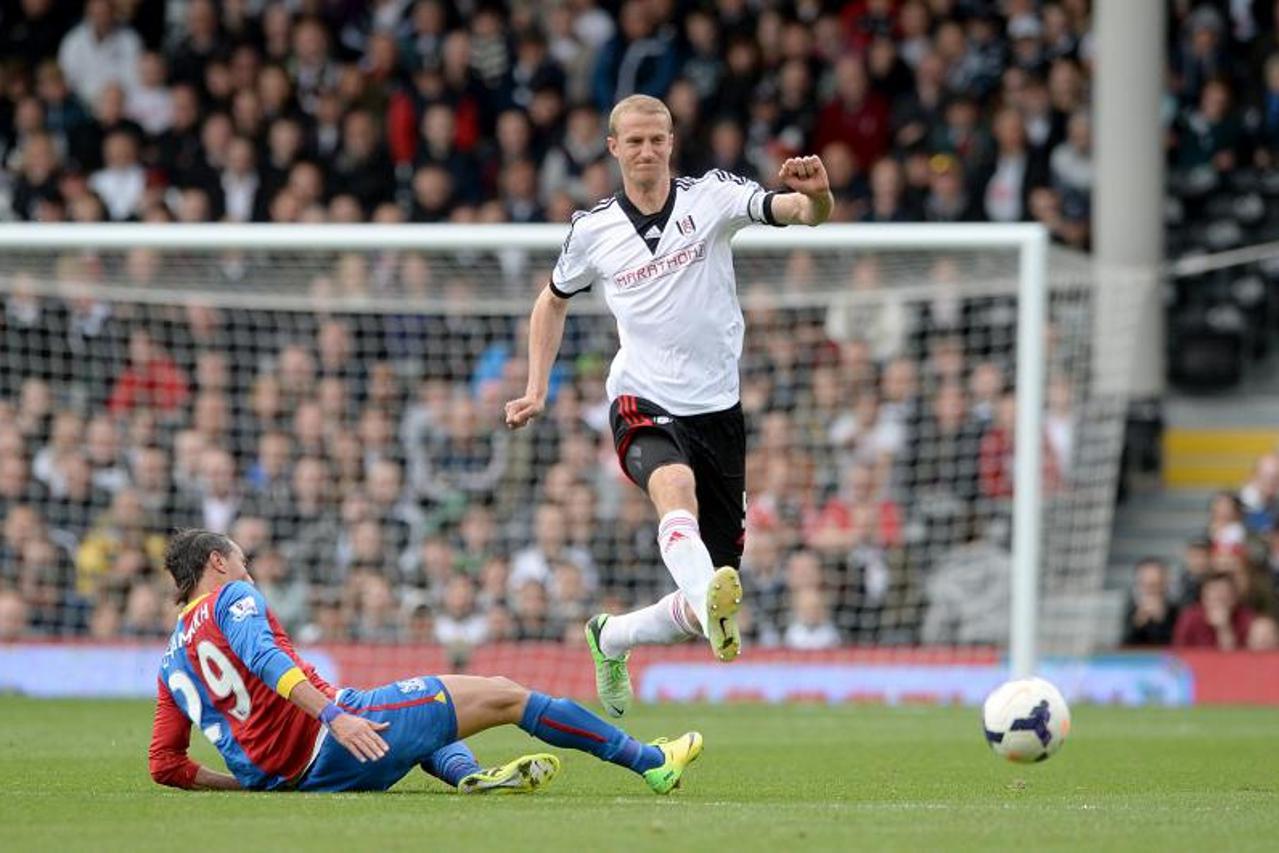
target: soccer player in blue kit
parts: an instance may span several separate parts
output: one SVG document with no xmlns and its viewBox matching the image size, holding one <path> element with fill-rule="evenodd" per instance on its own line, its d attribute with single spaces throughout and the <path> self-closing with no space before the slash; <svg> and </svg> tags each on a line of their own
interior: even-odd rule
<svg viewBox="0 0 1279 853">
<path fill-rule="evenodd" d="M 584 751 L 638 773 L 655 793 L 669 794 L 703 746 L 698 732 L 644 744 L 570 700 L 533 692 L 506 678 L 451 675 L 414 677 L 370 690 L 335 689 L 299 656 L 250 576 L 242 550 L 227 536 L 195 528 L 175 534 L 168 547 L 164 565 L 174 579 L 183 608 L 161 662 L 155 718 L 149 754 L 153 780 L 178 788 L 328 791 L 386 790 L 418 766 L 463 792 L 530 792 L 551 779 L 559 769 L 558 758 L 549 754 L 533 755 L 484 771 L 461 740 L 487 729 L 511 723 L 550 745 Z M 187 756 L 192 723 L 216 746 L 231 774 L 202 767 Z"/>
</svg>

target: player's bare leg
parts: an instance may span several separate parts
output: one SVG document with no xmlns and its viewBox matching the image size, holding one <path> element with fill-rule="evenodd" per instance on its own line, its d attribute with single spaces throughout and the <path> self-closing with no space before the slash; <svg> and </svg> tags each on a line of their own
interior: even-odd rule
<svg viewBox="0 0 1279 853">
<path fill-rule="evenodd" d="M 630 650 L 638 644 L 673 644 L 689 637 L 706 636 L 717 659 L 730 662 L 740 653 L 740 634 L 735 620 L 743 596 L 737 571 L 729 566 L 716 570 L 699 530 L 695 475 L 688 465 L 680 463 L 659 464 L 647 478 L 647 491 L 661 518 L 658 537 L 663 560 L 680 589 L 652 605 L 619 615 L 597 614 L 585 625 L 586 640 L 595 665 L 596 687 L 600 702 L 610 716 L 621 717 L 628 709 L 634 696 L 627 667 Z"/>
<path fill-rule="evenodd" d="M 459 739 L 502 725 L 515 725 L 550 745 L 581 750 L 640 774 L 652 790 L 663 795 L 676 787 L 686 767 L 700 755 L 703 740 L 698 732 L 689 732 L 671 741 L 662 740 L 646 745 L 570 700 L 551 697 L 528 689 L 507 678 L 447 675 L 439 677 L 454 704 Z"/>
<path fill-rule="evenodd" d="M 742 591 L 737 570 L 731 567 L 715 568 L 700 534 L 695 479 L 692 469 L 684 464 L 669 464 L 656 469 L 649 478 L 648 493 L 660 517 L 659 540 L 663 559 L 684 596 L 687 615 L 707 638 L 717 659 L 728 662 L 740 653 L 740 634 L 735 620 L 741 603 Z"/>
</svg>

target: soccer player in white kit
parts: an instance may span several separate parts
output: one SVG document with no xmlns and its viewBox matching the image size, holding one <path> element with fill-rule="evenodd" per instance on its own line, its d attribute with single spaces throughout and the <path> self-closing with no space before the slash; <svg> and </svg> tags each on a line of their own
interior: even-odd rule
<svg viewBox="0 0 1279 853">
<path fill-rule="evenodd" d="M 739 397 L 739 369 L 744 323 L 737 297 L 730 240 L 745 225 L 821 224 L 829 217 L 833 202 L 825 167 L 816 155 L 786 159 L 777 175 L 793 192 L 769 192 L 755 182 L 717 169 L 697 179 L 671 177 L 672 115 L 660 100 L 637 94 L 619 102 L 610 114 L 608 148 L 620 165 L 624 189 L 584 212 L 576 213 L 548 286 L 539 294 L 531 314 L 528 383 L 524 396 L 505 404 L 506 424 L 516 430 L 544 411 L 550 372 L 561 342 L 569 298 L 599 284 L 618 325 L 620 344 L 606 383 L 618 456 L 627 475 L 650 496 L 660 518 L 658 539 L 662 557 L 679 589 L 655 604 L 620 616 L 597 615 L 586 624 L 586 635 L 596 664 L 597 688 L 606 712 L 621 717 L 633 695 L 625 662 L 634 645 L 673 643 L 692 636 L 705 636 L 718 660 L 732 661 L 741 649 L 736 618 L 743 594 L 738 573 L 744 540 L 745 508 L 745 429 Z"/>
</svg>

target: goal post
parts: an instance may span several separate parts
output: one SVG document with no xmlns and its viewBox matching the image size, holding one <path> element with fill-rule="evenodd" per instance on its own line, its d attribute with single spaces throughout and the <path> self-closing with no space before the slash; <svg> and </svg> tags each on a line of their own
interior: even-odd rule
<svg viewBox="0 0 1279 853">
<path fill-rule="evenodd" d="M 852 377 L 839 353 L 825 361 L 832 349 L 877 362 L 914 361 L 915 404 L 930 420 L 951 393 L 966 407 L 977 403 L 967 390 L 973 363 L 1008 364 L 1008 384 L 1015 389 L 1015 424 L 1006 424 L 1010 471 L 1002 471 L 999 441 L 959 443 L 974 458 L 954 460 L 975 492 L 964 500 L 988 508 L 990 525 L 1011 525 L 1009 575 L 1003 648 L 1012 674 L 1034 673 L 1042 650 L 1080 652 L 1105 643 L 1106 627 L 1095 608 L 1053 636 L 1045 635 L 1043 581 L 1068 611 L 1073 600 L 1102 593 L 1117 454 L 1117 404 L 1090 405 L 1094 283 L 1087 265 L 1074 259 L 1067 274 L 1053 274 L 1046 230 L 1037 224 L 871 225 L 828 224 L 815 228 L 746 228 L 733 242 L 749 350 L 756 316 L 769 323 L 769 350 L 749 353 L 743 392 L 765 416 L 776 406 L 821 409 L 819 384 Z M 11 224 L 0 226 L 0 295 L 24 289 L 52 298 L 65 298 L 69 285 L 60 260 L 93 258 L 96 262 L 72 284 L 118 304 L 180 307 L 189 304 L 261 313 L 262 324 L 296 322 L 308 335 L 329 316 L 456 316 L 501 329 L 478 343 L 452 339 L 450 326 L 398 325 L 395 334 L 419 337 L 401 373 L 411 383 L 413 366 L 449 358 L 473 373 L 477 348 L 518 350 L 521 323 L 567 232 L 563 225 L 229 225 Z M 914 518 L 914 509 L 939 499 L 933 488 L 948 472 L 898 496 L 904 570 L 889 560 L 865 569 L 846 612 L 868 621 L 836 625 L 845 643 L 918 645 L 940 554 L 966 542 L 958 531 L 930 541 L 936 517 Z M 800 456 L 809 466 L 809 492 L 781 483 L 778 503 L 814 504 L 777 510 L 776 517 L 796 526 L 820 515 L 818 495 L 836 492 L 846 472 L 815 450 Z M 592 319 L 588 328 L 578 328 L 572 359 L 599 384 L 612 326 L 597 294 L 572 306 Z M 841 404 L 810 420 L 824 429 L 846 414 L 845 432 L 870 429 L 853 418 L 854 386 L 840 385 Z M 1050 372 L 1056 368 L 1071 410 L 1064 423 L 1045 424 Z M 933 466 L 944 439 L 921 438 L 908 424 L 915 470 Z M 281 345 L 256 341 L 246 330 L 228 337 L 232 345 L 255 349 L 253 363 L 273 362 Z M 817 354 L 819 366 L 774 362 L 798 344 Z M 527 461 L 527 494 L 540 493 L 546 462 Z M 884 490 L 902 476 L 900 459 L 884 462 Z M 963 528 L 965 510 L 944 509 L 946 530 Z M 1044 435 L 1053 425 L 1069 434 L 1064 443 L 1023 438 Z M 771 469 L 766 451 L 757 462 L 769 477 L 785 477 L 785 464 Z M 1087 471 L 1064 472 L 1071 455 L 1089 459 Z M 892 589 L 905 574 L 910 591 L 895 599 Z M 624 497 L 609 497 L 611 517 L 618 519 Z M 949 644 L 981 643 L 951 632 Z M 495 376 L 505 391 L 519 376 Z M 1045 470 L 1053 477 L 1053 496 L 1045 496 Z M 990 407 L 982 415 L 995 425 L 998 415 Z M 766 446 L 772 424 L 759 424 Z M 25 365 L 40 354 L 19 353 Z M 657 564 L 654 584 L 666 580 Z M 828 340 L 810 340 L 823 328 Z"/>
</svg>

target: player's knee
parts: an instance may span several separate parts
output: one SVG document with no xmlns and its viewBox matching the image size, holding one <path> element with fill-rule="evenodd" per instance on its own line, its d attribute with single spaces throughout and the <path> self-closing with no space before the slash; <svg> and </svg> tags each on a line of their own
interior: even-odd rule
<svg viewBox="0 0 1279 853">
<path fill-rule="evenodd" d="M 488 678 L 490 685 L 494 688 L 501 691 L 516 690 L 524 690 L 519 684 L 511 679 L 504 676 L 493 676 Z"/>
<path fill-rule="evenodd" d="M 503 676 L 495 676 L 488 679 L 490 688 L 490 706 L 493 711 L 504 716 L 518 715 L 522 710 L 529 694 L 528 689 L 510 679 Z"/>
<path fill-rule="evenodd" d="M 654 471 L 649 480 L 649 494 L 659 511 L 663 514 L 679 507 L 696 513 L 696 482 L 692 469 L 682 464 L 670 464 L 661 467 Z"/>
</svg>

